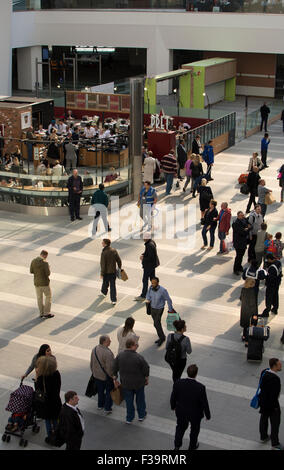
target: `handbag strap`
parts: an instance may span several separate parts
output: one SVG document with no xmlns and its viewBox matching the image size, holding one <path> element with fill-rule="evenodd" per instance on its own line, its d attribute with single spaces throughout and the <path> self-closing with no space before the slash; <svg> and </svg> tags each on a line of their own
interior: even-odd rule
<svg viewBox="0 0 284 470">
<path fill-rule="evenodd" d="M 265 374 L 269 369 L 270 368 L 268 368 L 264 370 L 260 378 L 259 384 L 257 389 L 256 394 L 258 394 L 260 388 L 262 383 L 263 378 Z"/>
</svg>

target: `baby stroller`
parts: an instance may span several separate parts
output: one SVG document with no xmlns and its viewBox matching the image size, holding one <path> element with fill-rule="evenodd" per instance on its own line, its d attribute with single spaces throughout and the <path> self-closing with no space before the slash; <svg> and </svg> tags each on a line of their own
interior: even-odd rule
<svg viewBox="0 0 284 470">
<path fill-rule="evenodd" d="M 34 391 L 32 387 L 25 385 L 21 382 L 19 388 L 12 392 L 6 410 L 12 413 L 9 419 L 2 437 L 2 441 L 9 443 L 12 435 L 20 438 L 19 445 L 25 447 L 27 446 L 28 440 L 24 439 L 24 436 L 26 429 L 32 427 L 32 433 L 38 433 L 40 429 L 36 421 L 36 414 L 33 405 Z"/>
</svg>

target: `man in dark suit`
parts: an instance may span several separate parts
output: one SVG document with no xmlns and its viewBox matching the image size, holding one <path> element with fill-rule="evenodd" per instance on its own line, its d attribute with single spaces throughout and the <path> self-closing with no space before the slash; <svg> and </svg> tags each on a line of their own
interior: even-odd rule
<svg viewBox="0 0 284 470">
<path fill-rule="evenodd" d="M 68 189 L 69 193 L 69 206 L 71 221 L 74 221 L 75 219 L 82 220 L 80 216 L 80 199 L 82 194 L 83 188 L 83 184 L 82 179 L 78 174 L 78 170 L 74 169 L 71 177 L 69 177 L 67 184 Z"/>
<path fill-rule="evenodd" d="M 57 432 L 62 441 L 66 442 L 66 450 L 80 450 L 83 434 L 84 436 L 84 421 L 80 411 L 77 406 L 79 399 L 77 393 L 73 391 L 68 391 L 65 395 L 65 403 L 62 407 L 59 417 L 59 422 Z"/>
<path fill-rule="evenodd" d="M 174 383 L 171 398 L 171 409 L 176 411 L 177 421 L 175 440 L 175 450 L 179 450 L 182 445 L 182 440 L 185 432 L 191 423 L 190 441 L 189 450 L 195 450 L 199 447 L 198 438 L 201 421 L 205 414 L 207 420 L 210 420 L 211 416 L 206 393 L 206 389 L 204 385 L 196 381 L 196 377 L 198 372 L 198 368 L 195 364 L 188 366 L 187 370 L 188 378 L 179 380 Z"/>
<path fill-rule="evenodd" d="M 281 383 L 280 379 L 276 374 L 282 370 L 282 365 L 279 359 L 275 358 L 271 358 L 269 361 L 269 368 L 262 371 L 261 375 L 262 379 L 261 386 L 261 390 L 259 396 L 260 411 L 261 417 L 259 426 L 261 442 L 265 443 L 267 441 L 271 438 L 271 444 L 273 449 L 280 450 L 284 450 L 283 446 L 279 442 L 279 431 L 281 414 L 279 402 L 279 399 L 281 387 Z M 271 428 L 271 436 L 268 436 L 268 420 L 270 420 Z"/>
<path fill-rule="evenodd" d="M 260 131 L 262 131 L 263 125 L 264 123 L 264 128 L 266 132 L 267 130 L 267 126 L 268 116 L 270 112 L 270 110 L 268 106 L 267 107 L 266 102 L 264 102 L 260 109 L 261 119 Z"/>
<path fill-rule="evenodd" d="M 140 296 L 134 298 L 134 300 L 138 301 L 142 301 L 146 300 L 146 296 L 148 289 L 148 283 L 155 275 L 155 269 L 160 265 L 159 259 L 157 254 L 157 250 L 156 243 L 151 238 L 151 232 L 144 232 L 144 239 L 145 249 L 144 253 L 140 257 L 141 262 L 142 260 L 143 276 L 142 281 L 143 285 L 142 292 Z"/>
</svg>

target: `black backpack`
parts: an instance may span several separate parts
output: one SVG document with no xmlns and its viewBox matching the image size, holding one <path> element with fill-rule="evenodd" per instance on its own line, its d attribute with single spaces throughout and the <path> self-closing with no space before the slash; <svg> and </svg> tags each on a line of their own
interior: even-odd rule
<svg viewBox="0 0 284 470">
<path fill-rule="evenodd" d="M 169 365 L 173 367 L 178 363 L 181 358 L 181 351 L 182 351 L 181 347 L 181 343 L 183 339 L 185 336 L 183 335 L 177 340 L 174 339 L 174 334 L 175 333 L 171 334 L 171 342 L 170 342 L 165 355 L 165 361 L 170 364 Z"/>
<path fill-rule="evenodd" d="M 249 188 L 247 184 L 245 183 L 243 183 L 240 188 L 240 192 L 245 195 L 249 194 Z"/>
</svg>

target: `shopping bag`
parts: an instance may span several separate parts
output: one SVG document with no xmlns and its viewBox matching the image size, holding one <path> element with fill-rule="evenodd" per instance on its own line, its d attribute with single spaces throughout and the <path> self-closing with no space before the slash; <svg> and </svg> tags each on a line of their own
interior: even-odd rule
<svg viewBox="0 0 284 470">
<path fill-rule="evenodd" d="M 166 319 L 167 329 L 169 331 L 176 331 L 176 330 L 173 324 L 175 320 L 180 320 L 180 318 L 179 314 L 175 311 L 174 310 L 172 311 L 168 311 L 168 314 Z"/>
<path fill-rule="evenodd" d="M 121 269 L 120 273 L 121 275 L 121 280 L 126 281 L 128 280 L 128 276 L 124 269 Z"/>
<path fill-rule="evenodd" d="M 113 389 L 110 393 L 112 399 L 115 404 L 119 406 L 122 402 L 124 400 L 123 396 L 122 387 L 120 384 L 118 387 Z"/>
<path fill-rule="evenodd" d="M 272 193 L 273 192 L 268 192 L 270 193 L 266 193 L 265 198 L 265 203 L 266 205 L 270 205 L 274 203 L 275 201 L 276 203 L 276 201 Z"/>
<path fill-rule="evenodd" d="M 230 237 L 226 237 L 226 239 L 224 241 L 225 251 L 232 251 L 234 248 L 232 239 Z"/>
</svg>

